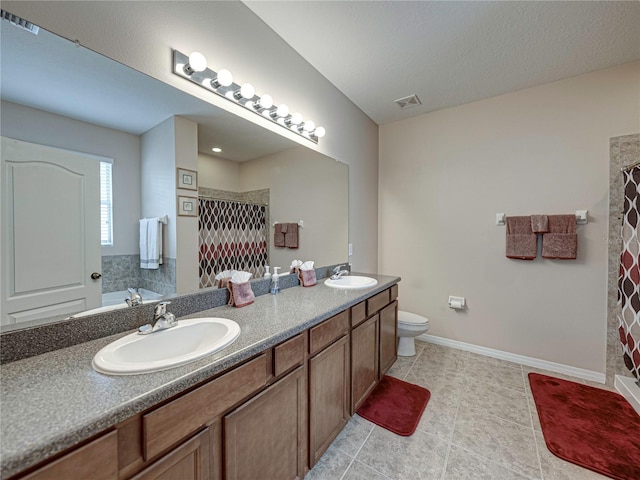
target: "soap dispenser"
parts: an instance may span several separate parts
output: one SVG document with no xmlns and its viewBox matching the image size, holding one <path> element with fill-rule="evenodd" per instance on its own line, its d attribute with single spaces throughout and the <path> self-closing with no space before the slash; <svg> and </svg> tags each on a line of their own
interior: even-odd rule
<svg viewBox="0 0 640 480">
<path fill-rule="evenodd" d="M 274 267 L 274 272 L 272 276 L 271 289 L 271 294 L 277 294 L 280 292 L 279 283 L 279 275 L 278 270 L 282 267 Z"/>
<path fill-rule="evenodd" d="M 265 269 L 266 271 L 263 277 L 265 279 L 270 279 L 272 276 L 270 272 L 270 268 L 267 264 L 265 267 Z"/>
</svg>

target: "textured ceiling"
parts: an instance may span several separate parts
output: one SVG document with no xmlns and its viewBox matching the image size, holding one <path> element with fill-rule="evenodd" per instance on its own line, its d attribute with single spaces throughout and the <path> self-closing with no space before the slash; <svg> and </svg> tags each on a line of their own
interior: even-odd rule
<svg viewBox="0 0 640 480">
<path fill-rule="evenodd" d="M 559 2 L 411 1 L 246 1 L 245 4 L 313 66 L 377 123 L 382 124 L 473 101 L 629 62 L 640 58 L 640 2 L 593 2 L 579 1 Z M 422 105 L 402 111 L 393 101 L 417 93 Z"/>
</svg>

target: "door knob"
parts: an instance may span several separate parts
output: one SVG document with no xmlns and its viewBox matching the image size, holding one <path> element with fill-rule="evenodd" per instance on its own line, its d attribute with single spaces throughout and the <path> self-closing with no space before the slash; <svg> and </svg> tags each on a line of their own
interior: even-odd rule
<svg viewBox="0 0 640 480">
<path fill-rule="evenodd" d="M 100 278 L 101 278 L 102 275 L 101 274 L 97 272 L 93 272 L 91 275 L 91 279 L 96 280 Z"/>
</svg>

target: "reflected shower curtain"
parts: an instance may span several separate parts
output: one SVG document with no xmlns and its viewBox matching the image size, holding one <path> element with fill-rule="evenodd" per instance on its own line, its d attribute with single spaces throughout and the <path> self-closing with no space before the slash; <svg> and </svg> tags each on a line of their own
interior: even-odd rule
<svg viewBox="0 0 640 480">
<path fill-rule="evenodd" d="M 638 226 L 640 214 L 640 167 L 635 167 L 627 171 L 623 171 L 624 179 L 624 207 L 622 223 L 622 248 L 618 288 L 618 314 L 620 339 L 623 347 L 624 363 L 637 379 L 640 379 L 640 266 L 639 262 L 640 252 L 640 239 L 638 235 Z"/>
<path fill-rule="evenodd" d="M 200 288 L 215 286 L 215 274 L 228 269 L 243 270 L 252 273 L 254 278 L 262 277 L 264 273 L 264 267 L 267 263 L 267 245 L 266 206 L 228 201 L 199 198 L 199 237 L 200 247 L 199 258 Z"/>
</svg>

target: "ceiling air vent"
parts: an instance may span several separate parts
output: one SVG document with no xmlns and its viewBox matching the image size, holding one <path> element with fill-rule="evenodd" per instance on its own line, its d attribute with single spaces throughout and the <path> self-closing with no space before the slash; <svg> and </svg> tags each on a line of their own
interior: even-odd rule
<svg viewBox="0 0 640 480">
<path fill-rule="evenodd" d="M 402 98 L 398 99 L 397 98 L 394 102 L 399 105 L 402 110 L 414 107 L 421 105 L 421 101 L 416 94 Z"/>
<path fill-rule="evenodd" d="M 25 20 L 4 10 L 0 9 L 0 18 L 7 21 L 16 26 L 37 35 L 39 31 L 39 26 Z"/>
</svg>

